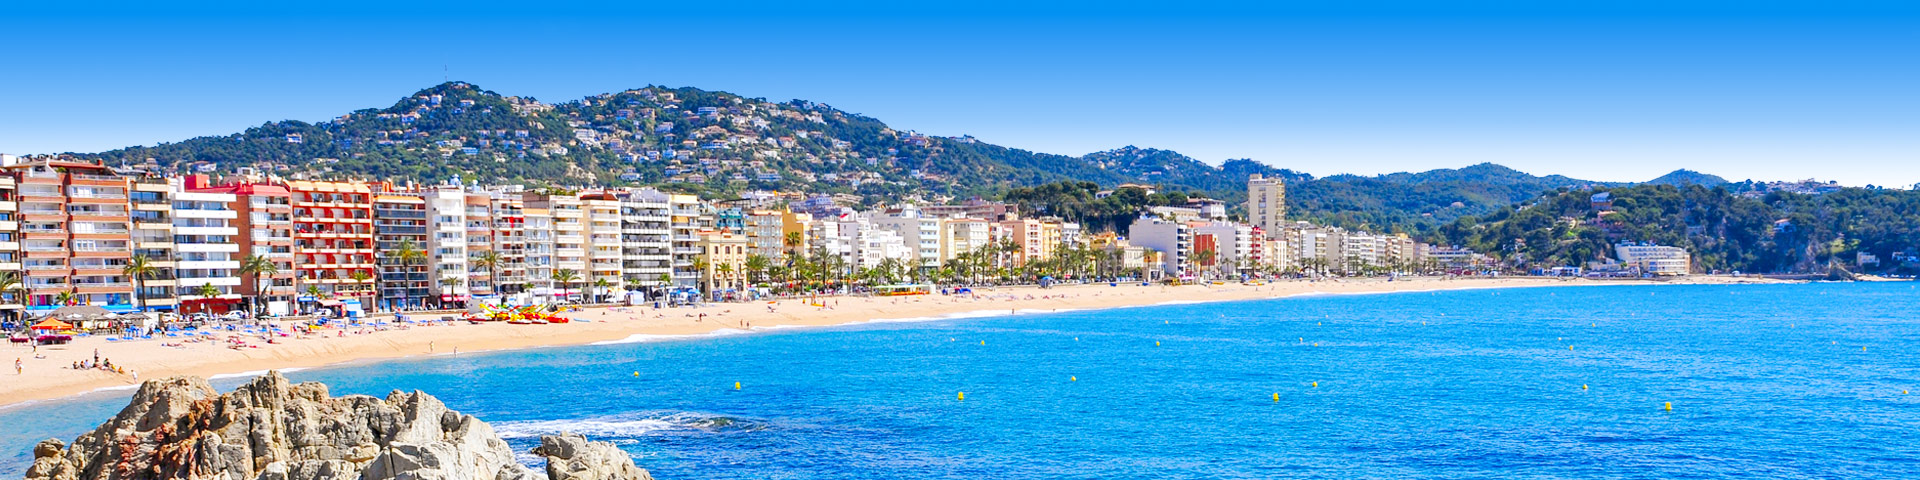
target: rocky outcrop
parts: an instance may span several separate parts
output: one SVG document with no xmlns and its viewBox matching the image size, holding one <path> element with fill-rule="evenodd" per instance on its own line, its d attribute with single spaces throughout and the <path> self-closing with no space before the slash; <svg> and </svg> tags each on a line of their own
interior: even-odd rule
<svg viewBox="0 0 1920 480">
<path fill-rule="evenodd" d="M 584 436 L 569 433 L 542 437 L 540 446 L 532 450 L 533 454 L 545 457 L 547 461 L 546 473 L 550 480 L 577 480 L 651 478 L 646 471 L 638 468 L 627 454 L 610 443 L 588 441 Z"/>
<path fill-rule="evenodd" d="M 68 445 L 53 439 L 38 444 L 26 480 L 146 480 L 171 479 L 278 480 L 366 479 L 371 480 L 536 480 L 541 476 L 516 462 L 508 445 L 484 421 L 450 410 L 427 393 L 394 391 L 384 399 L 360 395 L 329 397 L 326 386 L 318 383 L 293 384 L 274 371 L 222 396 L 201 378 L 179 377 L 145 382 L 120 414 Z M 547 457 L 554 479 L 651 479 L 614 445 L 568 434 L 543 438 L 536 454 Z"/>
</svg>

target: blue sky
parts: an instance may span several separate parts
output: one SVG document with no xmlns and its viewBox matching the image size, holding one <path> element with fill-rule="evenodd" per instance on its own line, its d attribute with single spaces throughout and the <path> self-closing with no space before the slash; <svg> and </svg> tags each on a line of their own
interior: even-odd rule
<svg viewBox="0 0 1920 480">
<path fill-rule="evenodd" d="M 1767 2 L 1636 1 L 1582 2 L 827 2 L 414 3 L 346 1 L 274 5 L 240 2 L 158 5 L 105 2 L 10 2 L 0 7 L 10 33 L 0 43 L 0 153 L 91 151 L 233 132 L 273 119 L 321 120 L 359 108 L 382 106 L 449 77 L 499 92 L 556 101 L 651 84 L 708 88 L 778 100 L 801 97 L 881 119 L 898 128 L 943 135 L 972 134 L 990 143 L 1074 155 L 1128 145 L 1171 149 L 1211 162 L 1243 157 L 1319 175 L 1424 170 L 1493 161 L 1529 172 L 1603 180 L 1644 180 L 1682 167 L 1735 179 L 1833 179 L 1843 183 L 1910 186 L 1920 182 L 1920 3 L 1871 1 Z"/>
</svg>

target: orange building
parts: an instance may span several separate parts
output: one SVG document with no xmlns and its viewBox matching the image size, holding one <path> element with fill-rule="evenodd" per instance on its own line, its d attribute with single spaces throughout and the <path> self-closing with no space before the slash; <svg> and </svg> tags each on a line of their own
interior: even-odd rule
<svg viewBox="0 0 1920 480">
<path fill-rule="evenodd" d="M 373 212 L 370 189 L 366 184 L 354 182 L 289 181 L 286 186 L 290 194 L 293 213 L 293 246 L 296 286 L 302 305 L 325 307 L 336 307 L 342 298 L 355 297 L 370 307 L 378 274 L 374 256 Z M 316 289 L 320 296 L 310 296 Z"/>
<path fill-rule="evenodd" d="M 69 299 L 74 304 L 99 306 L 118 313 L 135 310 L 133 280 L 121 272 L 131 257 L 130 215 L 128 209 L 128 179 L 99 164 L 66 158 L 40 158 L 3 168 L 18 183 L 20 236 L 25 272 L 22 283 L 28 297 L 25 311 L 39 314 L 62 306 L 60 300 Z"/>
</svg>

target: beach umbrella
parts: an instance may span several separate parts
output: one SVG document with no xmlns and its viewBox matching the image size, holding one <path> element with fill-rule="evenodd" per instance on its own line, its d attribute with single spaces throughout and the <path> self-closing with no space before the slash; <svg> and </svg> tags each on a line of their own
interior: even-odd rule
<svg viewBox="0 0 1920 480">
<path fill-rule="evenodd" d="M 55 319 L 48 318 L 30 327 L 30 329 L 39 330 L 65 330 L 72 329 L 74 325 Z"/>
</svg>

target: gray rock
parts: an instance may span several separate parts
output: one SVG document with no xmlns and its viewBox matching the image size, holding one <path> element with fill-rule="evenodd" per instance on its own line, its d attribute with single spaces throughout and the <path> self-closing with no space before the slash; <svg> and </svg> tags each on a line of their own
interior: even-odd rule
<svg viewBox="0 0 1920 480">
<path fill-rule="evenodd" d="M 330 397 L 326 386 L 316 383 L 293 384 L 274 371 L 222 396 L 202 378 L 185 377 L 151 380 L 142 385 L 126 408 L 111 419 L 68 445 L 56 440 L 43 441 L 34 448 L 34 462 L 25 475 L 25 480 L 150 480 L 173 479 L 239 480 L 537 480 L 538 474 L 517 463 L 508 445 L 483 421 L 448 409 L 435 398 L 420 392 L 392 392 L 384 399 L 360 395 Z M 614 445 L 570 435 L 543 438 L 541 446 L 561 455 L 547 455 L 554 479 L 651 479 Z"/>
<path fill-rule="evenodd" d="M 637 467 L 626 453 L 610 443 L 589 441 L 583 436 L 571 433 L 541 436 L 541 445 L 530 452 L 546 458 L 547 464 L 546 470 L 549 480 L 652 480 L 650 473 Z"/>
</svg>

